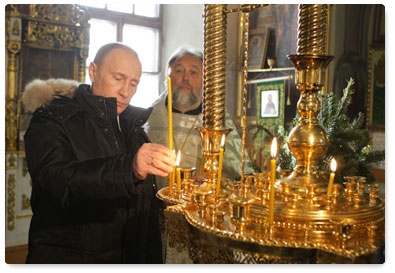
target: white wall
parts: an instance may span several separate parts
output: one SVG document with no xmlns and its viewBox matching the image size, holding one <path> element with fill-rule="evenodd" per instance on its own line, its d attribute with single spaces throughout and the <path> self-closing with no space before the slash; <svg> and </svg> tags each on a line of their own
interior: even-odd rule
<svg viewBox="0 0 395 273">
<path fill-rule="evenodd" d="M 163 37 L 162 46 L 163 44 L 162 53 L 162 72 L 163 82 L 165 79 L 167 67 L 166 68 L 167 61 L 170 56 L 176 49 L 182 45 L 189 45 L 203 51 L 204 45 L 204 20 L 203 16 L 204 12 L 204 4 L 165 4 L 163 8 Z"/>
</svg>

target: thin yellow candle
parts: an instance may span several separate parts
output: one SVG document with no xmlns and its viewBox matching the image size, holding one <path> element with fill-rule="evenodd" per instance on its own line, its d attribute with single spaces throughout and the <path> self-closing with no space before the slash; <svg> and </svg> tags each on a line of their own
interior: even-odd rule
<svg viewBox="0 0 395 273">
<path fill-rule="evenodd" d="M 332 192 L 333 184 L 335 176 L 336 166 L 337 168 L 336 160 L 333 158 L 331 161 L 331 167 L 330 165 L 331 171 L 329 181 L 327 192 L 327 195 L 330 196 L 331 196 Z"/>
<path fill-rule="evenodd" d="M 172 84 L 170 75 L 171 73 L 171 68 L 169 68 L 168 73 L 167 81 L 168 93 L 168 147 L 173 150 L 173 134 L 172 115 Z M 169 175 L 169 189 L 171 190 L 173 186 L 174 182 L 175 174 L 175 170 L 173 170 Z"/>
<path fill-rule="evenodd" d="M 168 135 L 168 145 L 170 149 L 173 149 L 173 135 L 172 116 L 172 83 L 170 75 L 171 73 L 171 68 L 169 68 L 168 73 L 167 81 L 168 93 Z"/>
<path fill-rule="evenodd" d="M 172 190 L 173 188 L 175 175 L 176 167 L 173 167 L 173 171 L 169 174 L 169 189 Z M 174 153 L 175 153 L 174 149 L 173 152 Z"/>
<path fill-rule="evenodd" d="M 270 187 L 269 212 L 269 224 L 271 225 L 273 224 L 274 212 L 274 205 L 275 193 L 274 186 L 276 178 L 276 159 L 277 145 L 277 141 L 275 137 L 272 142 L 271 149 L 270 171 L 271 175 Z"/>
<path fill-rule="evenodd" d="M 224 148 L 225 142 L 225 135 L 222 135 L 220 150 L 219 159 L 219 163 L 217 179 L 217 183 L 216 194 L 218 196 L 220 192 L 221 188 L 222 173 L 223 167 Z"/>
<path fill-rule="evenodd" d="M 177 155 L 176 162 L 176 176 L 177 188 L 177 192 L 181 193 L 181 170 L 180 166 L 181 156 L 181 151 L 179 150 Z"/>
</svg>

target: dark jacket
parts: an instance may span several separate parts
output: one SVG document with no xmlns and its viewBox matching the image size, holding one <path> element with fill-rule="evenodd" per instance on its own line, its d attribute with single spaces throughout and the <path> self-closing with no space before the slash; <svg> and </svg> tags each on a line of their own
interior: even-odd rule
<svg viewBox="0 0 395 273">
<path fill-rule="evenodd" d="M 31 84 L 26 88 L 23 100 L 26 107 L 29 108 L 29 99 L 34 97 L 34 90 L 39 95 L 43 84 L 56 95 L 52 101 L 37 104 L 42 106 L 35 110 L 28 129 L 24 137 L 27 164 L 32 181 L 31 205 L 33 213 L 29 233 L 29 251 L 26 263 L 162 263 L 161 242 L 158 218 L 162 203 L 156 198 L 156 186 L 153 176 L 149 175 L 145 181 L 138 181 L 133 178 L 132 162 L 138 148 L 149 140 L 141 127 L 149 116 L 150 110 L 130 106 L 119 116 L 121 131 L 118 126 L 116 110 L 116 99 L 92 96 L 89 85 L 79 85 L 75 92 L 64 93 L 62 84 L 40 81 L 38 85 Z"/>
</svg>

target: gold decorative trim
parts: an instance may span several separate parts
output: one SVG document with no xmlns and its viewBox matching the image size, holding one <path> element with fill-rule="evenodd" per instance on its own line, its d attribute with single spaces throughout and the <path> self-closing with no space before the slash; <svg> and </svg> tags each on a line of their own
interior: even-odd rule
<svg viewBox="0 0 395 273">
<path fill-rule="evenodd" d="M 8 183 L 7 191 L 8 195 L 7 202 L 7 226 L 8 230 L 14 230 L 15 226 L 15 197 L 16 179 L 15 174 L 11 174 L 8 176 L 8 180 L 7 185 Z"/>
<path fill-rule="evenodd" d="M 17 169 L 17 157 L 15 153 L 7 153 L 6 151 L 6 170 L 13 170 Z"/>
<path fill-rule="evenodd" d="M 18 66 L 22 63 L 21 57 L 22 47 L 41 48 L 45 50 L 75 51 L 75 67 L 73 73 L 75 79 L 81 82 L 85 82 L 85 61 L 88 56 L 89 46 L 89 17 L 88 13 L 77 5 L 67 4 L 10 4 L 5 6 L 6 16 L 6 45 L 8 58 L 7 69 L 6 92 L 5 147 L 6 151 L 14 151 L 23 152 L 24 148 L 23 142 L 20 138 L 21 133 L 21 121 L 23 114 L 20 98 L 26 79 L 22 79 L 22 68 Z"/>
<path fill-rule="evenodd" d="M 22 194 L 22 210 L 26 210 L 31 209 L 30 201 L 30 197 L 25 194 Z"/>
<path fill-rule="evenodd" d="M 17 214 L 16 219 L 22 219 L 31 218 L 32 216 L 32 214 L 26 214 L 22 215 L 18 215 Z"/>
</svg>

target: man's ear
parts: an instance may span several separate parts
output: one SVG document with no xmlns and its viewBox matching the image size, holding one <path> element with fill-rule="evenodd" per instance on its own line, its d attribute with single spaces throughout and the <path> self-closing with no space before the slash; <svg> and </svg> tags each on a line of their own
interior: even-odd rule
<svg viewBox="0 0 395 273">
<path fill-rule="evenodd" d="M 94 80 L 97 70 L 97 65 L 93 62 L 91 62 L 89 66 L 89 75 L 91 82 L 94 82 Z"/>
</svg>

